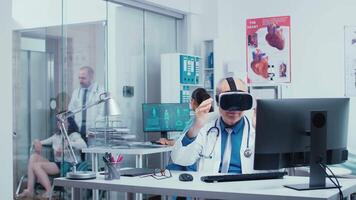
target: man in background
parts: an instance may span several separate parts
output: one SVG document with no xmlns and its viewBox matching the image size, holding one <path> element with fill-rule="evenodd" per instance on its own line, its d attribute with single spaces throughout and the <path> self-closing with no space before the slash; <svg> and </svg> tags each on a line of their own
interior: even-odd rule
<svg viewBox="0 0 356 200">
<path fill-rule="evenodd" d="M 99 96 L 105 91 L 99 84 L 94 81 L 94 71 L 91 67 L 87 66 L 82 66 L 79 71 L 79 79 L 80 87 L 74 90 L 72 94 L 68 109 L 73 112 L 80 109 L 84 106 L 92 104 L 99 100 Z M 92 128 L 95 127 L 95 122 L 100 119 L 103 115 L 103 105 L 97 105 L 78 113 L 75 116 L 75 120 L 79 128 L 79 131 L 84 141 L 88 142 L 87 137 L 87 132 L 88 128 Z"/>
</svg>

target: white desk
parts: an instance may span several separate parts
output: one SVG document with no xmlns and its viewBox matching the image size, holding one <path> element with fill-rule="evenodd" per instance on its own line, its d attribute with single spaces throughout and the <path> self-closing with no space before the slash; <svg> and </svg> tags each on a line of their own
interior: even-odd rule
<svg viewBox="0 0 356 200">
<path fill-rule="evenodd" d="M 103 154 L 107 152 L 109 153 L 116 154 L 131 155 L 135 155 L 136 159 L 136 168 L 142 168 L 143 166 L 143 155 L 153 154 L 158 153 L 170 152 L 171 151 L 173 147 L 169 146 L 161 146 L 163 147 L 145 148 L 135 148 L 131 147 L 123 148 L 98 147 L 93 147 L 81 149 L 83 153 L 91 154 L 92 168 L 93 172 L 98 172 L 99 158 L 99 154 Z M 93 194 L 93 198 L 94 200 L 98 199 L 98 191 L 94 190 Z M 135 198 L 138 199 L 142 199 L 142 198 L 141 194 Z"/>
<path fill-rule="evenodd" d="M 139 178 L 141 177 L 123 177 L 119 180 L 106 181 L 103 176 L 98 176 L 97 179 L 91 180 L 69 180 L 65 178 L 56 178 L 54 181 L 54 185 L 59 186 L 105 190 L 110 190 L 124 192 L 154 194 L 174 196 L 187 196 L 214 199 L 227 199 L 260 200 L 299 200 L 303 199 L 324 200 L 338 200 L 338 190 L 336 189 L 313 190 L 305 191 L 297 191 L 283 187 L 283 185 L 290 184 L 308 183 L 308 177 L 297 177 L 285 176 L 284 179 L 278 179 L 251 181 L 216 183 L 205 183 L 200 180 L 201 175 L 196 172 L 190 172 L 194 177 L 193 182 L 181 182 L 178 180 L 178 176 L 181 172 L 172 171 L 173 177 L 162 180 L 157 180 L 151 177 Z M 348 196 L 356 191 L 356 183 L 355 179 L 339 179 L 345 197 Z"/>
</svg>

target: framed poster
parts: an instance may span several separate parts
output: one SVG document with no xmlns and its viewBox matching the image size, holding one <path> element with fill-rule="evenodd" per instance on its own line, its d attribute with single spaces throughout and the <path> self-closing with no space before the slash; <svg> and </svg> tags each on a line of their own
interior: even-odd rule
<svg viewBox="0 0 356 200">
<path fill-rule="evenodd" d="M 345 26 L 345 39 L 344 43 L 345 47 L 345 96 L 349 97 L 354 96 L 356 96 L 356 26 Z"/>
<path fill-rule="evenodd" d="M 247 83 L 291 83 L 291 61 L 290 54 L 291 56 L 290 47 L 290 16 L 279 16 L 277 17 L 259 18 L 246 20 L 246 35 L 247 79 Z"/>
</svg>

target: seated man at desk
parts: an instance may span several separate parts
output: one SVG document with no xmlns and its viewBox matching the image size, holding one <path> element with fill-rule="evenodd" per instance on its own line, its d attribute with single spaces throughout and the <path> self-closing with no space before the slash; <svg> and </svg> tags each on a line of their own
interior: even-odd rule
<svg viewBox="0 0 356 200">
<path fill-rule="evenodd" d="M 34 186 L 36 179 L 46 190 L 42 197 L 47 199 L 50 195 L 51 189 L 51 184 L 49 179 L 49 175 L 56 175 L 60 173 L 61 167 L 68 166 L 72 165 L 67 163 L 72 163 L 73 159 L 70 154 L 68 148 L 68 144 L 65 140 L 64 145 L 64 149 L 62 149 L 62 135 L 59 131 L 47 139 L 40 141 L 37 138 L 33 143 L 34 149 L 34 153 L 30 157 L 28 167 L 28 177 L 27 188 L 20 194 L 19 194 L 18 198 L 33 197 L 34 195 Z M 73 117 L 69 117 L 66 124 L 70 141 L 75 151 L 76 156 L 81 163 L 80 156 L 80 150 L 87 147 L 86 143 L 78 132 L 78 127 L 75 122 Z M 54 162 L 50 162 L 49 160 L 41 156 L 42 149 L 42 145 L 52 145 L 54 153 Z M 64 163 L 61 162 L 63 152 L 64 154 Z"/>
<path fill-rule="evenodd" d="M 171 154 L 172 161 L 176 164 L 184 166 L 188 166 L 197 162 L 197 171 L 201 171 L 213 174 L 220 173 L 253 173 L 254 149 L 254 134 L 253 121 L 244 115 L 244 111 L 252 109 L 252 96 L 247 93 L 247 85 L 241 80 L 230 77 L 225 79 L 220 80 L 216 89 L 216 97 L 219 110 L 219 115 L 215 120 L 207 122 L 208 114 L 213 101 L 211 98 L 202 102 L 196 110 L 196 117 L 194 122 L 190 129 L 180 137 L 175 144 Z"/>
</svg>

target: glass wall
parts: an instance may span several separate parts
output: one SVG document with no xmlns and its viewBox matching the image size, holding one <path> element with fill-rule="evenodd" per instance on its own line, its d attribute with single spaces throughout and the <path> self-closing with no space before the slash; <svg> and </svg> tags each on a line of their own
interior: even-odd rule
<svg viewBox="0 0 356 200">
<path fill-rule="evenodd" d="M 55 57 L 52 50 L 46 43 L 51 43 L 56 39 L 47 37 L 47 28 L 39 28 L 35 30 L 15 31 L 14 36 L 16 43 L 14 41 L 14 56 L 16 60 L 14 71 L 14 99 L 14 131 L 16 135 L 13 142 L 14 150 L 14 184 L 16 184 L 20 177 L 27 174 L 27 163 L 30 153 L 31 145 L 31 141 L 37 138 L 45 138 L 55 131 L 55 113 L 53 109 L 50 109 L 50 103 L 53 98 L 55 93 L 54 86 L 54 67 Z M 44 149 L 43 154 L 47 157 L 51 156 L 48 149 Z"/>
<path fill-rule="evenodd" d="M 131 131 L 136 134 L 137 140 L 144 140 L 146 137 L 142 131 L 142 115 L 141 104 L 145 102 L 160 102 L 160 55 L 163 53 L 172 53 L 177 52 L 177 40 L 176 19 L 142 10 L 110 3 L 108 5 L 108 54 L 109 52 L 108 63 L 108 84 L 109 90 L 117 100 L 122 111 L 122 117 L 127 123 Z M 126 89 L 130 87 L 133 91 L 133 95 L 128 95 Z"/>
<path fill-rule="evenodd" d="M 159 89 L 161 85 L 160 79 L 156 79 L 160 76 L 160 55 L 164 53 L 173 53 L 177 52 L 177 20 L 173 18 L 164 16 L 150 12 L 145 12 L 145 46 L 147 70 L 147 91 L 151 91 L 147 96 L 147 102 L 149 103 L 160 102 L 161 98 Z"/>
<path fill-rule="evenodd" d="M 57 26 L 16 31 L 14 34 L 17 38 L 16 42 L 19 47 L 16 51 L 18 56 L 15 68 L 14 79 L 14 101 L 16 101 L 14 109 L 14 121 L 15 123 L 14 130 L 18 134 L 14 141 L 15 167 L 15 178 L 18 180 L 22 175 L 26 174 L 27 161 L 30 154 L 31 143 L 35 139 L 44 139 L 50 137 L 53 133 L 57 132 L 55 113 L 66 110 L 75 88 L 79 87 L 78 73 L 81 66 L 97 66 L 98 62 L 104 70 L 104 46 L 100 46 L 95 43 L 104 45 L 105 28 L 102 22 L 94 22 L 92 23 L 74 24 L 63 26 Z M 46 154 L 47 158 L 52 159 L 49 147 Z M 64 26 L 66 31 L 66 35 L 62 37 Z M 103 74 L 99 79 L 104 82 Z M 103 70 L 97 70 L 102 73 Z"/>
<path fill-rule="evenodd" d="M 85 1 L 60 1 L 50 3 L 38 1 L 28 6 L 28 10 L 32 11 L 27 13 L 23 10 L 13 11 L 20 27 L 14 33 L 14 76 L 13 80 L 14 108 L 14 131 L 16 135 L 13 142 L 14 150 L 14 189 L 16 190 L 22 176 L 26 175 L 29 157 L 34 153 L 30 150 L 34 139 L 42 140 L 58 133 L 56 114 L 62 111 L 66 111 L 71 100 L 77 96 L 73 95 L 76 88 L 80 88 L 79 75 L 79 69 L 84 66 L 91 66 L 95 72 L 95 81 L 100 83 L 104 88 L 106 68 L 105 58 L 106 54 L 105 40 L 106 36 L 106 2 L 98 1 L 101 6 L 95 6 L 96 18 L 86 19 L 85 11 L 82 17 L 78 11 Z M 42 148 L 42 156 L 53 162 L 55 149 L 49 147 Z M 36 15 L 31 12 L 42 10 L 47 13 L 46 21 L 40 16 Z M 26 187 L 26 177 L 21 187 L 20 192 Z"/>
<path fill-rule="evenodd" d="M 140 110 L 141 104 L 144 100 L 145 73 L 144 50 L 144 30 L 143 11 L 109 3 L 109 15 L 108 20 L 109 30 L 108 34 L 109 60 L 109 67 L 108 65 L 109 77 L 108 82 L 109 90 L 118 103 L 119 106 L 122 113 L 121 118 L 128 127 L 132 133 L 135 133 L 136 137 L 140 139 L 139 131 L 142 123 L 138 121 L 141 114 Z M 132 90 L 131 94 L 124 88 L 131 88 Z"/>
<path fill-rule="evenodd" d="M 56 113 L 63 111 L 80 108 L 83 102 L 83 84 L 79 79 L 81 68 L 85 66 L 91 67 L 94 73 L 92 84 L 96 84 L 91 94 L 97 97 L 104 91 L 109 91 L 121 110 L 120 121 L 134 135 L 136 141 L 145 141 L 160 137 L 159 133 L 148 135 L 142 131 L 142 109 L 141 104 L 145 102 L 160 102 L 160 54 L 177 52 L 178 41 L 177 30 L 177 24 L 182 22 L 175 18 L 154 13 L 140 9 L 107 2 L 94 0 L 86 1 L 82 0 L 78 1 L 62 0 L 55 7 L 48 5 L 47 12 L 53 12 L 47 20 L 21 11 L 23 18 L 20 22 L 24 28 L 19 27 L 14 33 L 14 105 L 14 132 L 18 133 L 14 141 L 14 178 L 15 190 L 21 178 L 27 171 L 28 160 L 32 152 L 30 150 L 34 139 L 45 139 L 56 133 L 59 133 L 56 122 Z M 53 148 L 45 148 L 41 155 L 53 161 Z M 123 166 L 135 166 L 135 158 L 126 156 Z M 159 157 L 152 157 L 149 161 L 153 167 L 159 167 Z M 76 117 L 79 128 L 81 128 L 83 114 L 79 113 Z M 38 8 L 48 4 L 44 2 L 40 4 L 31 6 Z M 87 129 L 95 125 L 87 123 Z M 94 121 L 100 120 L 95 115 Z M 87 157 L 87 162 L 92 161 Z M 59 16 L 53 13 L 61 13 Z"/>
</svg>

